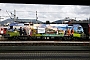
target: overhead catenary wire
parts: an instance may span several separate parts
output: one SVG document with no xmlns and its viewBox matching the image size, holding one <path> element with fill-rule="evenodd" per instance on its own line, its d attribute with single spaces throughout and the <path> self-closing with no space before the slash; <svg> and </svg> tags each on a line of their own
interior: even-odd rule
<svg viewBox="0 0 90 60">
<path fill-rule="evenodd" d="M 12 19 L 7 10 L 6 11 L 7 13 L 11 19 Z"/>
<path fill-rule="evenodd" d="M 90 13 L 90 12 L 47 12 L 49 11 L 45 12 L 40 12 L 38 11 L 37 13 Z M 19 12 L 31 12 L 36 13 L 35 11 L 16 11 Z M 9 11 L 12 12 L 14 11 Z"/>
<path fill-rule="evenodd" d="M 40 17 L 39 13 L 50 14 L 54 14 L 54 13 L 58 14 L 63 13 L 83 13 L 81 14 L 86 13 L 84 12 L 42 12 L 38 11 L 37 13 L 39 18 L 48 18 L 46 17 Z M 58 18 L 63 18 L 67 17 L 72 18 L 89 18 L 84 16 L 82 17 L 83 16 L 80 17 L 75 17 L 77 16 L 73 17 L 66 16 L 63 16 L 59 17 L 55 17 Z M 35 14 L 37 12 L 35 11 L 15 11 L 18 13 L 16 14 L 21 13 L 22 14 L 24 12 L 30 12 Z M 1 16 L 4 17 L 10 17 L 11 19 L 11 16 L 9 14 L 10 12 L 12 16 L 12 12 L 15 12 L 13 11 L 9 11 L 9 13 L 8 14 L 9 16 Z M 89 13 L 86 12 L 88 15 Z M 30 16 L 30 15 L 29 14 L 29 16 Z"/>
</svg>

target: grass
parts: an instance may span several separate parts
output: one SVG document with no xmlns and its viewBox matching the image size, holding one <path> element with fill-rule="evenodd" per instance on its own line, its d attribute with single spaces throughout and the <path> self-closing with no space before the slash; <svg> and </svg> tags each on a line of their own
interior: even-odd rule
<svg viewBox="0 0 90 60">
<path fill-rule="evenodd" d="M 73 37 L 81 37 L 81 34 L 75 33 L 74 32 Z"/>
<path fill-rule="evenodd" d="M 35 36 L 43 36 L 40 34 L 35 34 Z"/>
<path fill-rule="evenodd" d="M 65 36 L 62 34 L 57 34 L 59 35 L 55 34 L 44 34 L 41 36 Z"/>
<path fill-rule="evenodd" d="M 11 37 L 15 36 L 19 36 L 19 32 L 15 32 L 7 31 L 7 34 L 11 35 L 9 36 Z"/>
</svg>

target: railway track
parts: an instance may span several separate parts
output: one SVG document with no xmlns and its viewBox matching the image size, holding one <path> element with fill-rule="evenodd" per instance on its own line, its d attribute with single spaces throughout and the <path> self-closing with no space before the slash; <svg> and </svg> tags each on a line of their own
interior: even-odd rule
<svg viewBox="0 0 90 60">
<path fill-rule="evenodd" d="M 80 60 L 90 60 L 90 52 L 88 51 L 8 51 L 6 52 L 5 50 L 4 52 L 0 52 L 0 59 L 3 60 L 77 60 L 75 59 Z"/>
<path fill-rule="evenodd" d="M 76 37 L 72 38 L 68 37 L 61 38 L 63 37 L 47 37 L 49 36 L 45 37 L 36 37 L 38 38 L 34 37 L 22 36 L 18 36 L 20 37 L 7 37 L 9 38 L 5 37 L 0 37 L 0 41 L 90 41 L 90 39 L 83 38 L 79 38 L 77 37 L 75 38 Z"/>
<path fill-rule="evenodd" d="M 90 41 L 0 41 L 0 59 L 3 60 L 77 60 L 75 59 L 80 60 L 90 60 Z"/>
<path fill-rule="evenodd" d="M 90 41 L 0 41 L 0 43 L 90 43 Z"/>
<path fill-rule="evenodd" d="M 0 41 L 0 46 L 90 46 L 90 41 Z"/>
</svg>

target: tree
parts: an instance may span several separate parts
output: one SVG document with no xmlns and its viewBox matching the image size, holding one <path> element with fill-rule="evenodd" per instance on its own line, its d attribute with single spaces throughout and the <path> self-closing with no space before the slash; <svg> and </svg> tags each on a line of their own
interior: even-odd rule
<svg viewBox="0 0 90 60">
<path fill-rule="evenodd" d="M 54 22 L 52 22 L 52 24 L 57 24 Z"/>
<path fill-rule="evenodd" d="M 50 21 L 46 21 L 46 24 L 50 24 Z"/>
</svg>

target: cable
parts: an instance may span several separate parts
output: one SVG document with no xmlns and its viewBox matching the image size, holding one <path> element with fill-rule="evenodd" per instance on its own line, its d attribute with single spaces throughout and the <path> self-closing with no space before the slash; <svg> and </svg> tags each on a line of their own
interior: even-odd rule
<svg viewBox="0 0 90 60">
<path fill-rule="evenodd" d="M 38 12 L 37 10 L 37 13 L 86 13 L 90 13 L 90 12 Z M 31 12 L 36 13 L 35 11 L 15 11 L 18 12 Z M 14 11 L 9 11 L 12 12 Z"/>
<path fill-rule="evenodd" d="M 7 13 L 11 19 L 12 19 L 7 10 L 6 11 Z"/>
</svg>

